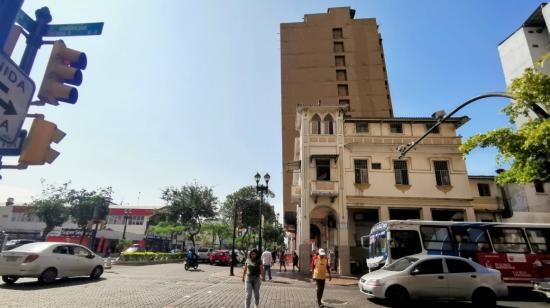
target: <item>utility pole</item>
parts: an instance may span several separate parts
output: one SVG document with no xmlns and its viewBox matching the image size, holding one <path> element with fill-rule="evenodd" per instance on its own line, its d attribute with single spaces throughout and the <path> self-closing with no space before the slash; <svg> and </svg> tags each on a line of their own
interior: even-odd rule
<svg viewBox="0 0 550 308">
<path fill-rule="evenodd" d="M 235 247 L 236 236 L 237 222 L 237 215 L 238 207 L 239 206 L 235 205 L 234 213 L 233 226 L 232 244 L 231 261 L 230 272 L 230 276 L 234 276 L 234 266 L 236 262 Z"/>
</svg>

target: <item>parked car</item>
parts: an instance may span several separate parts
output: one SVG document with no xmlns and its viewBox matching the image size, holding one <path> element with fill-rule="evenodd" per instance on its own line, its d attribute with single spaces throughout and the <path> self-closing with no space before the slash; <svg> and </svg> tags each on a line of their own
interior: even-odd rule
<svg viewBox="0 0 550 308">
<path fill-rule="evenodd" d="M 137 244 L 132 244 L 132 245 L 123 251 L 123 253 L 125 253 L 142 252 L 146 250 L 142 248 L 141 245 Z"/>
<path fill-rule="evenodd" d="M 36 278 L 43 283 L 51 283 L 57 278 L 80 276 L 88 276 L 92 279 L 97 279 L 103 274 L 103 259 L 85 247 L 77 244 L 49 242 L 36 242 L 23 245 L 8 251 L 0 252 L 0 274 L 4 282 L 8 284 L 12 284 L 22 277 L 32 277 Z"/>
<path fill-rule="evenodd" d="M 6 244 L 4 248 L 5 251 L 10 250 L 16 248 L 25 244 L 37 242 L 35 240 L 25 239 L 13 239 L 15 240 L 10 240 L 6 242 Z"/>
<path fill-rule="evenodd" d="M 406 304 L 409 299 L 421 299 L 425 298 L 462 300 L 471 301 L 477 306 L 496 306 L 496 299 L 507 296 L 507 288 L 501 279 L 501 274 L 498 270 L 486 268 L 470 260 L 458 257 L 425 255 L 414 255 L 399 259 L 381 269 L 367 274 L 361 277 L 358 286 L 361 292 L 365 294 L 370 298 L 380 298 L 389 300 L 392 305 L 400 306 Z"/>
<path fill-rule="evenodd" d="M 209 258 L 211 253 L 213 250 L 214 249 L 204 248 L 198 248 L 196 252 L 198 259 L 199 262 L 209 262 Z"/>
<path fill-rule="evenodd" d="M 216 250 L 210 254 L 210 264 L 225 265 L 229 265 L 231 261 L 231 258 L 230 251 L 226 250 Z"/>
</svg>

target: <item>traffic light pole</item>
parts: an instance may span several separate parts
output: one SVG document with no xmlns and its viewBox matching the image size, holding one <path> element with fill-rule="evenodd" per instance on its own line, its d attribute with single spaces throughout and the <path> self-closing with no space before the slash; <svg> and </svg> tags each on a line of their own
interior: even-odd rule
<svg viewBox="0 0 550 308">
<path fill-rule="evenodd" d="M 29 31 L 29 35 L 27 39 L 27 44 L 25 49 L 20 63 L 20 67 L 26 74 L 30 74 L 31 70 L 39 48 L 43 45 L 43 36 L 47 28 L 48 24 L 52 21 L 52 17 L 48 8 L 44 7 L 35 11 L 36 18 L 35 28 L 31 31 Z"/>
</svg>

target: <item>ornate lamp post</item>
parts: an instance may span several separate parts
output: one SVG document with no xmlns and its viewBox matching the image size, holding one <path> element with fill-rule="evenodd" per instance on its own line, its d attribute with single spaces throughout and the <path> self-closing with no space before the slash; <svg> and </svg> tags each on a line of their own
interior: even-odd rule
<svg viewBox="0 0 550 308">
<path fill-rule="evenodd" d="M 124 209 L 124 214 L 125 222 L 122 237 L 122 239 L 126 239 L 126 231 L 129 217 L 130 219 L 132 212 L 132 210 L 130 209 Z"/>
<path fill-rule="evenodd" d="M 260 256 L 262 253 L 262 209 L 264 201 L 264 194 L 266 194 L 270 191 L 268 189 L 268 185 L 270 178 L 270 176 L 267 172 L 264 176 L 265 185 L 260 185 L 259 183 L 261 179 L 261 175 L 258 173 L 256 173 L 255 178 L 254 176 L 257 186 L 256 184 L 256 189 L 260 194 L 260 199 L 259 220 L 259 250 Z"/>
</svg>

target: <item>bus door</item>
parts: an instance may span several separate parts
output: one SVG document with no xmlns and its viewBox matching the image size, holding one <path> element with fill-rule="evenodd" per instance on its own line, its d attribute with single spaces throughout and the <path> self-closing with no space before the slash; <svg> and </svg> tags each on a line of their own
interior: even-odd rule
<svg viewBox="0 0 550 308">
<path fill-rule="evenodd" d="M 401 229 L 393 230 L 393 228 L 390 232 L 390 254 L 391 260 L 396 260 L 405 256 L 416 254 L 422 252 L 422 247 L 418 231 L 414 230 L 405 230 Z"/>
<path fill-rule="evenodd" d="M 529 243 L 531 247 L 532 254 L 528 255 L 528 263 L 532 264 L 533 274 L 536 280 L 541 280 L 545 278 L 550 278 L 550 228 L 526 228 L 525 230 Z"/>
<path fill-rule="evenodd" d="M 536 278 L 533 271 L 533 264 L 530 263 L 530 250 L 525 237 L 521 228 L 509 227 L 490 227 L 488 230 L 495 253 L 479 253 L 479 264 L 499 270 L 501 272 L 503 281 L 509 283 L 516 283 L 527 284 Z"/>
<path fill-rule="evenodd" d="M 489 253 L 493 251 L 486 232 L 486 228 L 464 224 L 452 225 L 451 230 L 457 251 L 459 257 L 467 258 L 479 263 L 479 253 Z"/>
</svg>

